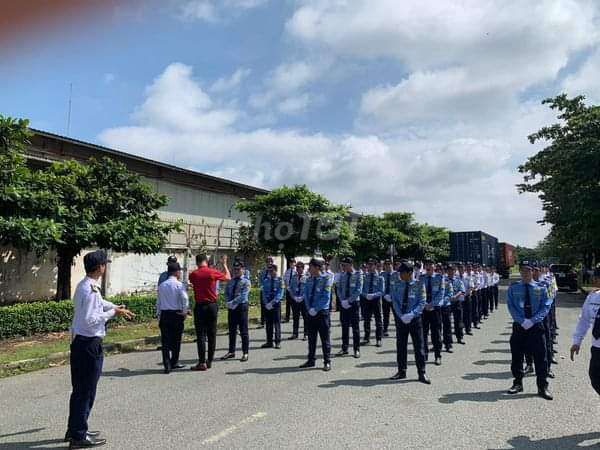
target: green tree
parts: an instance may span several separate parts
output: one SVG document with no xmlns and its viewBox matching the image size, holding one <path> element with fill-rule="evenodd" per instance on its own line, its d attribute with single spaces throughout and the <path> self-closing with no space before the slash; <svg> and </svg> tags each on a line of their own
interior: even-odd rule
<svg viewBox="0 0 600 450">
<path fill-rule="evenodd" d="M 323 255 L 335 255 L 348 248 L 352 233 L 347 219 L 350 207 L 333 204 L 322 195 L 312 192 L 304 185 L 297 185 L 292 187 L 284 186 L 262 195 L 249 199 L 240 200 L 235 206 L 239 210 L 249 214 L 254 237 L 258 245 L 268 253 L 283 253 L 286 258 L 302 255 L 310 255 L 320 251 Z"/>
<path fill-rule="evenodd" d="M 549 104 L 550 108 L 559 112 L 558 118 L 560 122 L 543 128 L 528 137 L 531 143 L 542 141 L 549 145 L 527 160 L 518 170 L 524 175 L 524 183 L 518 185 L 519 191 L 536 193 L 542 201 L 544 217 L 541 223 L 552 225 L 551 233 L 554 244 L 560 247 L 574 250 L 584 257 L 588 265 L 600 256 L 600 106 L 586 106 L 582 96 L 570 98 L 564 94 L 544 100 L 543 104 Z"/>
<path fill-rule="evenodd" d="M 60 239 L 60 227 L 45 216 L 56 207 L 53 196 L 48 191 L 32 188 L 37 182 L 37 174 L 33 172 L 26 166 L 23 153 L 30 137 L 27 120 L 23 119 L 18 120 L 0 115 L 0 245 L 10 245 L 28 251 L 32 250 L 39 254 L 44 253 L 52 244 Z"/>
<path fill-rule="evenodd" d="M 120 252 L 156 253 L 163 247 L 170 232 L 175 229 L 179 229 L 179 224 L 165 223 L 160 220 L 157 210 L 167 204 L 167 197 L 154 191 L 140 176 L 129 171 L 123 164 L 108 158 L 98 160 L 92 159 L 85 165 L 72 160 L 54 163 L 39 174 L 38 181 L 40 189 L 51 191 L 59 204 L 50 218 L 61 227 L 61 237 L 52 244 L 57 252 L 58 273 L 56 299 L 70 298 L 71 270 L 75 257 L 84 249 L 95 246 Z"/>
</svg>

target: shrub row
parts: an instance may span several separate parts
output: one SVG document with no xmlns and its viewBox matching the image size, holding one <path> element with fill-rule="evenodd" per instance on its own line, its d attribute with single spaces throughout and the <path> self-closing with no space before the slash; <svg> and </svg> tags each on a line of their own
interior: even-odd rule
<svg viewBox="0 0 600 450">
<path fill-rule="evenodd" d="M 65 331 L 70 329 L 73 315 L 73 304 L 71 300 L 62 301 L 43 301 L 18 304 L 0 307 L 0 339 L 18 336 L 29 336 L 34 334 Z M 134 295 L 110 297 L 110 301 L 116 304 L 125 304 L 127 308 L 136 314 L 134 321 L 138 323 L 152 321 L 155 317 L 155 308 L 156 298 L 155 294 L 138 294 Z M 255 305 L 259 303 L 259 290 L 252 288 L 250 295 L 250 303 Z M 222 292 L 219 298 L 220 305 L 224 306 L 224 300 Z M 119 323 L 126 322 L 123 318 L 116 318 L 114 322 Z M 193 299 L 192 293 L 189 299 Z"/>
</svg>

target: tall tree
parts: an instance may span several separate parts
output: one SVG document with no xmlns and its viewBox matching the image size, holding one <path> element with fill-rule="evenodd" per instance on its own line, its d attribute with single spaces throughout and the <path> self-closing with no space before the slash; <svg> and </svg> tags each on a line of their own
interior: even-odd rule
<svg viewBox="0 0 600 450">
<path fill-rule="evenodd" d="M 560 241 L 560 246 L 573 248 L 589 260 L 600 257 L 600 106 L 585 106 L 583 95 L 570 98 L 564 94 L 544 100 L 543 104 L 549 104 L 550 108 L 559 112 L 558 118 L 560 122 L 543 128 L 528 137 L 531 143 L 543 141 L 549 144 L 518 168 L 524 176 L 524 183 L 518 185 L 520 192 L 528 192 L 537 193 L 542 202 L 544 217 L 541 222 L 552 225 L 552 235 L 555 242 Z"/>
<path fill-rule="evenodd" d="M 308 255 L 320 252 L 325 255 L 334 255 L 348 248 L 348 243 L 351 238 L 351 230 L 347 220 L 350 207 L 333 204 L 323 196 L 311 191 L 304 185 L 297 185 L 292 187 L 284 186 L 276 189 L 266 194 L 256 196 L 252 199 L 240 200 L 236 206 L 238 210 L 248 213 L 256 242 L 267 252 L 272 253 L 281 252 L 288 258 L 300 255 Z"/>
</svg>

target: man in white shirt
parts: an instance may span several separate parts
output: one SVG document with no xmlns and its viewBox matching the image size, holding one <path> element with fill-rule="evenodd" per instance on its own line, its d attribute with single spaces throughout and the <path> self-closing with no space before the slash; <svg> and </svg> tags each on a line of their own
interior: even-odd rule
<svg viewBox="0 0 600 450">
<path fill-rule="evenodd" d="M 164 369 L 165 374 L 169 374 L 173 369 L 179 369 L 185 367 L 179 363 L 179 357 L 184 326 L 185 319 L 189 312 L 189 299 L 186 290 L 186 288 L 180 280 L 182 270 L 178 262 L 172 262 L 167 265 L 168 279 L 159 285 L 156 306 L 157 315 L 159 319 L 159 327 L 161 331 L 161 346 Z"/>
<path fill-rule="evenodd" d="M 70 398 L 68 426 L 64 441 L 70 441 L 70 448 L 84 448 L 98 446 L 105 444 L 107 440 L 96 438 L 101 433 L 88 431 L 88 419 L 95 399 L 97 384 L 102 371 L 103 359 L 102 339 L 105 335 L 105 328 L 106 322 L 116 315 L 131 319 L 135 315 L 122 305 L 118 306 L 103 299 L 98 282 L 105 272 L 108 261 L 105 251 L 99 250 L 84 255 L 84 264 L 86 276 L 77 286 L 73 299 L 74 307 L 74 314 L 72 326 L 72 334 L 73 338 L 70 350 L 70 360 L 72 391 Z"/>
<path fill-rule="evenodd" d="M 596 392 L 600 395 L 600 320 L 599 316 L 600 310 L 600 289 L 589 294 L 582 307 L 582 311 L 573 334 L 570 352 L 571 360 L 574 360 L 574 355 L 579 353 L 581 344 L 590 326 L 592 327 L 592 337 L 591 358 L 589 368 L 589 375 L 592 386 Z"/>
<path fill-rule="evenodd" d="M 295 269 L 296 261 L 294 257 L 292 257 L 287 260 L 287 268 L 284 274 L 283 280 L 285 285 L 286 293 L 285 291 L 286 305 L 284 323 L 289 323 L 291 314 L 294 301 L 287 290 L 290 284 L 291 280 L 295 273 Z"/>
</svg>

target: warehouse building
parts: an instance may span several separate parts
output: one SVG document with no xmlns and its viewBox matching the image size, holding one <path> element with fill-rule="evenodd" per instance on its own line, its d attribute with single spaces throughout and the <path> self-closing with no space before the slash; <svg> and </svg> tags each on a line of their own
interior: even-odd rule
<svg viewBox="0 0 600 450">
<path fill-rule="evenodd" d="M 268 191 L 228 180 L 154 161 L 112 149 L 34 129 L 34 135 L 26 155 L 30 165 L 40 167 L 56 161 L 72 159 L 83 162 L 91 158 L 109 157 L 123 163 L 132 171 L 141 175 L 159 192 L 167 195 L 170 199 L 169 204 L 159 211 L 160 218 L 166 222 L 183 221 L 183 231 L 171 233 L 164 251 L 154 255 L 145 255 L 112 253 L 109 271 L 103 282 L 106 295 L 154 289 L 158 273 L 164 270 L 168 254 L 176 254 L 180 260 L 190 266 L 195 265 L 187 256 L 196 254 L 202 247 L 213 253 L 234 253 L 236 242 L 236 235 L 240 225 L 248 223 L 248 217 L 234 208 L 235 202 L 242 198 L 250 198 Z M 41 258 L 10 248 L 0 248 L 0 255 L 3 263 L 0 269 L 0 304 L 50 298 L 54 297 L 56 280 L 55 255 L 52 251 Z M 81 255 L 76 261 L 72 277 L 73 288 L 84 273 Z"/>
</svg>

